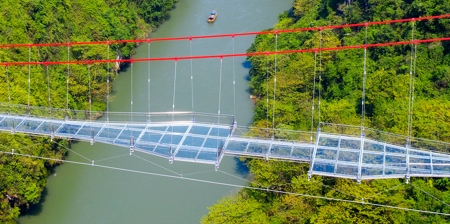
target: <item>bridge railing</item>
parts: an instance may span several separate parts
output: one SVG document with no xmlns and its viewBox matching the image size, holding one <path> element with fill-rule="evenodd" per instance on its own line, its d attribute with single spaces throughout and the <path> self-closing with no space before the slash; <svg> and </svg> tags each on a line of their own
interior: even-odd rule
<svg viewBox="0 0 450 224">
<path fill-rule="evenodd" d="M 411 148 L 426 150 L 445 152 L 450 152 L 450 143 L 439 141 L 413 137 L 408 141 L 408 137 L 404 135 L 396 134 L 365 127 L 364 130 L 365 138 L 400 146 L 405 147 L 409 141 Z M 323 132 L 340 135 L 356 137 L 360 137 L 362 132 L 361 126 L 357 126 L 337 124 L 325 123 L 321 123 L 321 131 Z"/>
<path fill-rule="evenodd" d="M 75 121 L 85 121 L 130 123 L 146 123 L 150 122 L 154 123 L 161 122 L 189 122 L 215 124 L 227 126 L 234 121 L 234 117 L 232 115 L 222 114 L 221 115 L 215 114 L 192 112 L 132 112 L 134 113 L 126 112 L 111 112 L 107 113 L 103 111 L 75 110 L 70 110 L 55 108 L 21 105 L 16 104 L 0 103 L 0 113 L 13 115 L 53 119 Z"/>
<path fill-rule="evenodd" d="M 311 143 L 315 142 L 316 138 L 316 134 L 314 131 L 313 133 L 305 131 L 293 130 L 288 130 L 276 129 L 264 128 L 252 127 L 242 126 L 238 126 L 235 130 L 233 136 L 238 137 L 242 137 L 260 139 L 270 140 L 287 141 L 293 141 L 298 142 Z"/>
</svg>

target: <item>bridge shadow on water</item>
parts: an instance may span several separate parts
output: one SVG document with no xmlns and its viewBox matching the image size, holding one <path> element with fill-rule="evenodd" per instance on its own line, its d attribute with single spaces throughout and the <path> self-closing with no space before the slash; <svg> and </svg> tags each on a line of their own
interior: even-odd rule
<svg viewBox="0 0 450 224">
<path fill-rule="evenodd" d="M 240 175 L 247 177 L 250 173 L 248 168 L 245 163 L 240 160 L 239 157 L 233 157 L 233 161 L 234 160 L 236 164 L 235 168 L 235 172 L 239 174 Z"/>
</svg>

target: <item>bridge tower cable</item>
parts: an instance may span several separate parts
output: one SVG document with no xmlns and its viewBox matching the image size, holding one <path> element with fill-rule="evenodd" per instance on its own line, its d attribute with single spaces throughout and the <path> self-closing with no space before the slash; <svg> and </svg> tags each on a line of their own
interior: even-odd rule
<svg viewBox="0 0 450 224">
<path fill-rule="evenodd" d="M 69 100 L 69 88 L 70 70 L 70 42 L 68 42 L 67 45 L 67 67 L 66 84 L 66 105 L 65 118 L 68 119 L 69 113 L 69 106 L 68 108 Z"/>
<path fill-rule="evenodd" d="M 321 91 L 322 87 L 321 85 L 322 67 L 322 46 L 323 42 L 322 37 L 323 27 L 320 27 L 320 35 L 319 42 L 320 40 L 319 47 L 319 80 L 318 86 L 319 84 L 318 93 L 318 132 L 320 132 L 321 113 Z"/>
<path fill-rule="evenodd" d="M 365 105 L 366 91 L 367 69 L 367 54 L 368 32 L 368 23 L 366 23 L 365 30 L 364 51 L 363 73 L 362 93 L 361 102 L 361 124 L 360 128 L 361 130 L 360 137 L 361 135 L 360 149 L 358 163 L 357 182 L 359 183 L 361 182 L 362 170 L 362 165 L 364 149 L 365 131 Z"/>
<path fill-rule="evenodd" d="M 51 103 L 51 99 L 50 84 L 49 67 L 48 67 L 49 65 L 47 61 L 45 65 L 46 67 L 46 73 L 47 79 L 48 95 L 48 104 L 50 116 L 51 118 L 52 112 L 51 107 L 52 109 Z"/>
<path fill-rule="evenodd" d="M 312 100 L 312 105 L 311 122 L 311 128 L 310 141 L 313 142 L 313 137 L 314 119 L 315 101 L 316 82 L 317 62 L 317 56 L 318 50 L 314 51 L 314 66 L 313 83 Z"/>
<path fill-rule="evenodd" d="M 178 59 L 174 59 L 174 74 L 173 89 L 172 112 L 172 123 L 171 128 L 173 134 L 174 123 L 175 106 L 176 92 L 176 88 L 177 70 L 177 63 Z M 173 142 L 173 135 L 172 133 L 171 135 L 171 146 Z"/>
<path fill-rule="evenodd" d="M 106 94 L 107 92 L 106 101 L 106 122 L 109 122 L 109 113 L 110 89 L 110 64 L 111 63 L 107 62 L 107 89 Z M 110 58 L 110 43 L 108 40 L 107 49 L 107 59 L 109 62 Z"/>
<path fill-rule="evenodd" d="M 274 99 L 273 105 L 272 122 L 272 129 L 273 133 L 272 134 L 272 138 L 274 137 L 274 133 L 275 123 L 274 118 L 275 118 L 276 100 L 276 88 L 277 64 L 277 56 L 276 52 L 278 51 L 278 30 L 276 30 L 275 33 L 275 48 L 274 65 L 274 95 L 273 99 Z"/>
<path fill-rule="evenodd" d="M 151 69 L 150 60 L 147 61 L 148 81 L 148 102 L 148 118 L 147 122 L 150 122 L 151 120 L 150 114 L 151 112 Z M 149 37 L 147 40 L 147 57 L 150 58 L 151 50 L 151 41 Z"/>
</svg>

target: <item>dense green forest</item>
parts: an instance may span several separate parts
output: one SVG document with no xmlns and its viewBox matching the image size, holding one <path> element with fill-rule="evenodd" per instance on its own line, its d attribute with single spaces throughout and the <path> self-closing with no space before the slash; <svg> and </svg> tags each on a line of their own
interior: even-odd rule
<svg viewBox="0 0 450 224">
<path fill-rule="evenodd" d="M 168 18 L 168 11 L 173 8 L 176 0 L 24 0 L 20 1 L 10 0 L 0 0 L 0 44 L 74 42 L 114 40 L 144 38 L 163 21 Z M 108 89 L 106 85 L 108 76 L 113 80 L 117 74 L 105 64 L 91 64 L 90 69 L 91 80 L 88 79 L 88 65 L 58 65 L 16 66 L 2 66 L 0 73 L 0 100 L 3 110 L 14 104 L 57 108 L 81 110 L 89 110 L 88 82 L 92 83 L 92 110 L 104 110 L 106 106 L 106 97 Z M 0 154 L 0 223 L 13 223 L 20 213 L 27 210 L 30 205 L 38 203 L 46 183 L 46 179 L 56 162 L 4 154 Z M 108 52 L 106 45 L 90 46 L 0 48 L 0 62 L 35 61 L 61 61 L 72 60 L 106 59 Z M 0 133 L 0 151 L 10 151 L 14 148 L 14 152 L 58 159 L 63 159 L 71 143 L 61 140 L 51 141 L 47 138 L 26 136 L 19 134 Z M 110 58 L 121 57 L 129 57 L 133 52 L 135 44 L 110 44 Z M 28 91 L 28 74 L 31 76 L 30 91 Z M 68 96 L 65 83 L 69 81 Z M 50 89 L 51 102 L 49 96 L 48 89 Z"/>
<path fill-rule="evenodd" d="M 306 194 L 422 210 L 450 213 L 450 181 L 446 178 L 413 178 L 409 184 L 400 179 L 363 181 L 360 185 L 351 180 L 314 176 L 309 182 L 307 176 L 308 166 L 304 164 L 248 159 L 243 161 L 248 165 L 253 178 L 252 187 L 294 193 L 288 194 L 248 189 L 241 190 L 237 195 L 229 196 L 210 208 L 209 214 L 202 219 L 202 223 L 444 223 L 450 221 L 449 217 L 403 210 L 300 196 Z M 376 48 L 367 48 L 367 78 L 364 126 L 403 135 L 408 134 L 408 109 L 410 85 L 410 71 L 414 71 L 411 58 L 411 45 Z M 393 0 L 389 1 L 373 0 L 336 1 L 332 0 L 295 0 L 292 10 L 281 15 L 274 29 L 287 29 L 356 23 L 447 14 L 450 10 L 450 0 Z M 436 42 L 417 45 L 416 65 L 414 83 L 414 99 L 412 136 L 450 142 L 450 42 Z M 340 51 L 325 51 L 318 54 L 316 75 L 314 131 L 318 126 L 317 99 L 319 92 L 321 97 L 321 109 L 320 122 L 361 126 L 361 104 L 363 83 L 364 49 Z M 274 128 L 311 131 L 312 97 L 314 81 L 315 58 L 314 53 L 277 55 L 276 102 Z M 395 24 L 370 26 L 362 27 L 318 31 L 279 34 L 276 43 L 274 35 L 258 35 L 248 52 L 262 52 L 270 50 L 305 49 L 332 47 L 411 40 L 412 24 L 408 22 Z M 275 55 L 249 57 L 252 67 L 250 74 L 252 94 L 257 97 L 254 119 L 254 126 L 262 128 L 272 127 L 272 119 L 266 119 L 267 115 L 272 118 L 274 98 Z M 415 21 L 414 39 L 422 39 L 450 36 L 450 19 Z"/>
</svg>

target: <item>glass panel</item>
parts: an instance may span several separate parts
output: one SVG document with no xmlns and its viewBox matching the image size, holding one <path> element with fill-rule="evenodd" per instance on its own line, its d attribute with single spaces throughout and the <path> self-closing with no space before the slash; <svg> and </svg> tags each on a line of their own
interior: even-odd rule
<svg viewBox="0 0 450 224">
<path fill-rule="evenodd" d="M 294 146 L 293 149 L 292 154 L 292 158 L 296 158 L 301 159 L 308 161 L 310 160 L 310 157 L 313 150 L 313 147 L 306 147 Z"/>
<path fill-rule="evenodd" d="M 361 141 L 359 140 L 360 141 L 356 140 L 342 139 L 341 138 L 340 148 L 357 149 L 359 150 L 360 149 Z"/>
<path fill-rule="evenodd" d="M 230 134 L 230 130 L 227 126 L 227 128 L 218 128 L 214 127 L 216 128 L 212 128 L 210 133 L 208 134 L 211 136 L 215 136 L 226 137 Z"/>
<path fill-rule="evenodd" d="M 189 126 L 171 126 L 165 131 L 175 133 L 185 133 L 187 131 L 188 127 Z"/>
<path fill-rule="evenodd" d="M 430 163 L 430 159 L 420 158 L 415 158 L 410 156 L 410 163 L 425 163 L 429 164 Z"/>
<path fill-rule="evenodd" d="M 189 148 L 185 147 L 181 147 L 178 151 L 175 157 L 189 159 L 195 159 L 199 151 L 199 149 Z"/>
<path fill-rule="evenodd" d="M 430 155 L 430 153 L 428 152 L 416 150 L 411 150 L 413 149 L 409 150 L 410 155 L 414 155 L 425 156 L 429 157 Z"/>
<path fill-rule="evenodd" d="M 166 146 L 159 145 L 155 148 L 154 152 L 161 155 L 166 156 L 170 156 L 170 147 Z"/>
<path fill-rule="evenodd" d="M 163 135 L 159 133 L 147 132 L 141 137 L 140 142 L 158 143 L 160 140 L 162 136 Z"/>
<path fill-rule="evenodd" d="M 165 134 L 161 140 L 160 143 L 165 144 L 175 144 L 175 145 L 179 144 L 182 138 L 182 136 L 181 135 L 177 135 Z"/>
<path fill-rule="evenodd" d="M 287 158 L 290 157 L 292 146 L 280 145 L 272 145 L 271 151 L 270 153 L 272 156 L 279 157 Z"/>
<path fill-rule="evenodd" d="M 58 131 L 57 134 L 66 136 L 73 135 L 81 128 L 81 125 L 64 124 Z"/>
<path fill-rule="evenodd" d="M 431 174 L 431 166 L 429 165 L 410 165 L 411 171 L 410 169 L 410 174 Z"/>
<path fill-rule="evenodd" d="M 362 163 L 371 164 L 382 164 L 383 162 L 383 155 L 373 154 L 368 153 L 364 152 L 363 154 L 363 158 Z"/>
<path fill-rule="evenodd" d="M 246 150 L 248 143 L 249 142 L 236 141 L 230 140 L 227 145 L 226 148 L 226 150 L 231 151 L 235 151 L 242 152 Z"/>
<path fill-rule="evenodd" d="M 319 148 L 317 149 L 316 158 L 324 159 L 335 160 L 336 160 L 337 152 L 337 150 L 325 149 Z"/>
<path fill-rule="evenodd" d="M 22 125 L 17 128 L 18 131 L 31 132 L 33 132 L 42 122 L 43 121 L 38 121 L 28 120 L 30 121 L 25 121 Z"/>
<path fill-rule="evenodd" d="M 147 151 L 151 152 L 155 149 L 155 145 L 153 144 L 148 144 L 141 142 L 139 143 L 138 143 L 134 146 L 137 148 Z"/>
<path fill-rule="evenodd" d="M 313 171 L 323 172 L 330 173 L 334 173 L 334 167 L 335 169 L 334 163 L 317 162 L 315 162 L 313 167 Z"/>
<path fill-rule="evenodd" d="M 434 165 L 433 163 L 433 173 L 441 173 L 450 174 L 450 166 L 446 165 L 445 166 L 439 165 Z"/>
<path fill-rule="evenodd" d="M 91 126 L 86 126 L 86 125 L 81 128 L 76 135 L 77 137 L 82 138 L 91 138 L 93 136 L 95 137 L 101 129 L 101 127 Z"/>
<path fill-rule="evenodd" d="M 208 148 L 212 148 L 219 149 L 217 148 L 222 147 L 222 139 L 215 139 L 207 138 L 205 142 L 204 147 Z"/>
<path fill-rule="evenodd" d="M 386 146 L 386 153 L 395 153 L 406 154 L 406 152 L 405 148 L 396 147 L 392 146 Z"/>
<path fill-rule="evenodd" d="M 398 174 L 405 175 L 406 173 L 406 169 L 392 169 L 386 168 L 385 171 L 385 175 L 393 175 Z"/>
<path fill-rule="evenodd" d="M 319 142 L 318 141 L 319 146 L 337 147 L 338 147 L 338 141 L 339 143 L 338 139 L 327 137 L 320 137 Z"/>
<path fill-rule="evenodd" d="M 265 154 L 268 152 L 270 146 L 269 144 L 257 143 L 250 143 L 250 144 L 247 151 L 248 153 Z"/>
<path fill-rule="evenodd" d="M 353 176 L 357 176 L 358 172 L 358 168 L 357 166 L 353 166 L 338 164 L 337 166 L 336 173 L 341 174 Z"/>
<path fill-rule="evenodd" d="M 163 132 L 167 130 L 168 128 L 168 126 L 150 126 L 146 129 L 148 130 L 163 131 Z"/>
<path fill-rule="evenodd" d="M 196 125 L 192 126 L 189 133 L 201 135 L 207 135 L 209 133 L 210 127 L 196 126 L 194 126 Z"/>
<path fill-rule="evenodd" d="M 205 152 L 202 148 L 202 152 L 201 150 L 197 157 L 197 160 L 201 160 L 216 161 L 217 159 L 217 154 L 216 152 L 206 151 Z"/>
<path fill-rule="evenodd" d="M 355 162 L 359 162 L 359 154 L 361 153 L 357 152 L 341 151 L 339 153 L 339 161 Z"/>
<path fill-rule="evenodd" d="M 7 118 L 5 119 L 1 122 L 0 123 L 0 129 L 2 129 L 9 130 L 14 128 L 24 119 Z"/>
<path fill-rule="evenodd" d="M 392 156 L 388 155 L 387 154 L 385 158 L 386 160 L 386 166 L 390 166 L 405 167 L 406 165 L 406 157 Z"/>
<path fill-rule="evenodd" d="M 205 140 L 205 138 L 195 137 L 190 136 L 186 136 L 185 140 L 183 141 L 183 145 L 188 146 L 201 147 L 203 144 Z"/>
<path fill-rule="evenodd" d="M 45 122 L 35 131 L 39 133 L 50 134 L 55 131 L 56 131 L 58 127 L 63 123 L 49 122 Z"/>
<path fill-rule="evenodd" d="M 383 174 L 382 168 L 368 167 L 364 167 L 364 165 L 361 169 L 361 172 L 362 176 L 366 176 L 381 175 Z"/>
<path fill-rule="evenodd" d="M 381 144 L 376 143 L 368 141 L 365 141 L 364 144 L 365 145 L 364 150 L 368 150 L 372 151 L 383 152 L 384 148 L 385 147 Z"/>
</svg>

